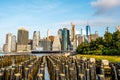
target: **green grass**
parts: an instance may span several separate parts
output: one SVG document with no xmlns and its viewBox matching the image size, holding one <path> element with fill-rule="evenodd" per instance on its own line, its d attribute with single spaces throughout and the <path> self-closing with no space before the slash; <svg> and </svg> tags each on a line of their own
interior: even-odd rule
<svg viewBox="0 0 120 80">
<path fill-rule="evenodd" d="M 111 62 L 120 62 L 120 56 L 110 56 L 98 55 L 85 55 L 77 54 L 76 56 L 80 57 L 93 58 L 97 59 L 98 60 L 106 59 L 110 61 Z"/>
</svg>

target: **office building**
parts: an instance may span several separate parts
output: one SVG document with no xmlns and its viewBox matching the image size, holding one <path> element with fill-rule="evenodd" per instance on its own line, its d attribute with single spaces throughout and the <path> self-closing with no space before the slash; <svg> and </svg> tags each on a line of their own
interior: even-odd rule
<svg viewBox="0 0 120 80">
<path fill-rule="evenodd" d="M 70 36 L 70 32 L 71 31 L 67 30 L 67 50 L 72 50 L 71 45 Z"/>
<path fill-rule="evenodd" d="M 33 46 L 32 50 L 36 50 L 37 47 L 39 47 L 40 42 L 39 44 L 40 38 L 40 32 L 38 31 L 39 32 L 35 31 L 34 30 L 33 37 L 33 41 L 32 48 Z"/>
<path fill-rule="evenodd" d="M 87 25 L 86 28 L 86 43 L 90 42 L 91 38 L 89 35 L 91 35 L 91 29 L 89 25 Z M 89 39 L 87 38 L 90 37 Z"/>
<path fill-rule="evenodd" d="M 63 28 L 62 33 L 62 50 L 68 50 L 68 29 L 67 28 Z"/>
<path fill-rule="evenodd" d="M 72 27 L 71 32 L 71 41 L 73 42 L 75 39 L 75 26 L 72 22 L 71 24 Z"/>
<path fill-rule="evenodd" d="M 61 49 L 61 45 L 60 41 L 59 36 L 56 36 L 53 42 L 52 50 L 55 51 L 60 51 Z"/>
<path fill-rule="evenodd" d="M 28 45 L 28 40 L 29 34 L 28 30 L 24 29 L 25 28 L 21 28 L 19 29 L 18 30 L 18 34 L 17 38 L 18 36 L 17 41 L 17 52 L 26 52 L 31 50 L 30 47 L 32 45 Z"/>
<path fill-rule="evenodd" d="M 22 45 L 27 45 L 28 43 L 29 32 L 25 29 L 24 28 L 20 28 L 19 30 L 18 28 L 18 33 L 17 44 Z"/>
<path fill-rule="evenodd" d="M 12 44 L 11 45 L 12 37 L 12 33 L 8 33 L 7 35 L 6 33 L 6 49 L 7 47 L 6 52 L 11 52 L 11 48 Z"/>
<path fill-rule="evenodd" d="M 11 50 L 12 52 L 16 52 L 16 36 L 14 34 L 12 37 L 11 46 Z"/>
</svg>

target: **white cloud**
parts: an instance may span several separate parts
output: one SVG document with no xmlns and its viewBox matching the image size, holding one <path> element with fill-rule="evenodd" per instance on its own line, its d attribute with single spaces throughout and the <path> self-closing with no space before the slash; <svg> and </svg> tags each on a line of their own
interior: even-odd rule
<svg viewBox="0 0 120 80">
<path fill-rule="evenodd" d="M 98 1 L 91 2 L 91 5 L 97 9 L 96 15 L 97 14 L 105 13 L 105 12 L 117 7 L 120 6 L 120 0 L 96 0 Z"/>
</svg>

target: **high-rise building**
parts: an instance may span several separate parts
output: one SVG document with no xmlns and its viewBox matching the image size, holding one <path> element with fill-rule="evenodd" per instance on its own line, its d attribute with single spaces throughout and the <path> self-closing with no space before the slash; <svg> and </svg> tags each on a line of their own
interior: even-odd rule
<svg viewBox="0 0 120 80">
<path fill-rule="evenodd" d="M 71 31 L 67 30 L 67 50 L 71 50 L 71 45 L 70 36 L 70 32 Z"/>
<path fill-rule="evenodd" d="M 14 35 L 11 34 L 13 33 L 9 33 L 7 34 L 6 35 L 6 42 L 3 47 L 3 51 L 6 52 L 16 52 L 16 36 Z"/>
<path fill-rule="evenodd" d="M 63 28 L 62 33 L 62 50 L 68 50 L 68 29 L 67 28 Z"/>
<path fill-rule="evenodd" d="M 28 45 L 28 40 L 29 34 L 28 30 L 24 29 L 25 28 L 21 28 L 17 30 L 19 31 L 18 32 L 17 45 L 17 52 L 26 52 L 27 50 L 27 52 L 31 50 L 31 45 Z"/>
<path fill-rule="evenodd" d="M 8 33 L 7 35 L 6 33 L 6 47 L 4 47 L 8 49 L 4 49 L 7 51 L 5 52 L 11 52 L 11 48 L 12 44 L 11 45 L 12 39 L 12 33 Z"/>
<path fill-rule="evenodd" d="M 33 41 L 32 48 L 33 46 L 32 50 L 37 50 L 35 49 L 39 46 L 40 36 L 40 31 L 36 32 L 38 31 L 34 31 L 33 36 Z"/>
<path fill-rule="evenodd" d="M 53 48 L 52 49 L 53 51 L 57 51 L 61 50 L 61 45 L 60 40 L 58 36 L 56 36 L 53 42 L 53 47 L 52 45 Z"/>
<path fill-rule="evenodd" d="M 11 46 L 11 50 L 12 52 L 16 52 L 16 36 L 14 34 L 12 37 Z"/>
<path fill-rule="evenodd" d="M 28 43 L 29 32 L 25 29 L 24 28 L 20 28 L 19 30 L 18 28 L 18 33 L 17 44 L 22 45 L 27 45 Z"/>
<path fill-rule="evenodd" d="M 88 39 L 89 35 L 91 35 L 91 29 L 89 25 L 87 25 L 86 28 L 86 39 L 87 43 L 91 41 L 88 41 L 91 40 L 91 36 L 90 39 Z"/>
<path fill-rule="evenodd" d="M 60 41 L 61 45 L 62 43 L 62 29 L 60 29 L 58 30 L 58 34 Z"/>
<path fill-rule="evenodd" d="M 72 27 L 71 32 L 71 41 L 73 42 L 75 39 L 75 26 L 72 22 L 71 24 Z"/>
</svg>

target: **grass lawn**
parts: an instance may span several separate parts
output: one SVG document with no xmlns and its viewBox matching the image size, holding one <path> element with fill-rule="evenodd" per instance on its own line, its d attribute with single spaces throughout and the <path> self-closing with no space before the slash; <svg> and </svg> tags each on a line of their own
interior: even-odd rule
<svg viewBox="0 0 120 80">
<path fill-rule="evenodd" d="M 110 56 L 98 55 L 85 55 L 77 54 L 76 56 L 80 57 L 93 58 L 97 59 L 98 60 L 106 59 L 110 61 L 111 62 L 120 62 L 120 56 Z"/>
</svg>

